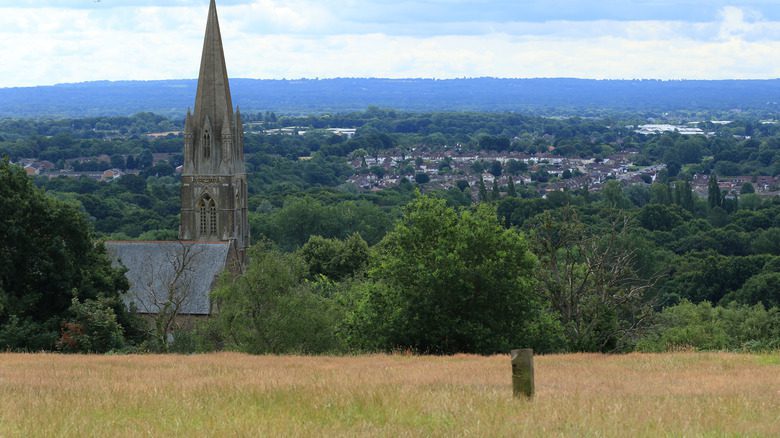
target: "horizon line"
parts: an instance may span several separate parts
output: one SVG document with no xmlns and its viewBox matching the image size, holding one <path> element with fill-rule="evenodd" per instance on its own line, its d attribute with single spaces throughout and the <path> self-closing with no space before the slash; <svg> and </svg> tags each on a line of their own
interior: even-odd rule
<svg viewBox="0 0 780 438">
<path fill-rule="evenodd" d="M 499 80 L 571 80 L 601 82 L 640 82 L 644 81 L 661 82 L 747 82 L 778 81 L 780 77 L 764 78 L 713 78 L 707 79 L 695 78 L 590 78 L 561 76 L 557 77 L 512 77 L 490 76 L 456 77 L 439 78 L 433 77 L 409 77 L 397 78 L 374 76 L 336 76 L 334 77 L 310 77 L 288 78 L 262 78 L 240 77 L 231 78 L 228 80 L 244 80 L 278 82 L 351 80 L 413 81 L 443 81 L 480 80 L 488 79 Z M 128 83 L 190 81 L 197 82 L 197 78 L 169 78 L 165 79 L 106 79 L 75 82 L 68 82 L 32 85 L 8 86 L 0 86 L 0 90 L 15 89 L 23 89 L 68 86 L 103 83 Z"/>
</svg>

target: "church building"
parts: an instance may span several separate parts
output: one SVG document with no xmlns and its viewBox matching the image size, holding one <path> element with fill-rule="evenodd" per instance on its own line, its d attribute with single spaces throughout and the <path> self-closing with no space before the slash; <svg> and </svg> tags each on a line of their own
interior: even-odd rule
<svg viewBox="0 0 780 438">
<path fill-rule="evenodd" d="M 246 262 L 246 252 L 250 242 L 247 212 L 247 182 L 243 150 L 243 128 L 239 109 L 233 108 L 215 1 L 211 0 L 208 15 L 194 109 L 186 114 L 184 135 L 184 163 L 181 180 L 181 221 L 178 241 L 106 241 L 106 248 L 114 263 L 125 267 L 130 286 L 126 299 L 127 304 L 136 308 L 139 313 L 152 314 L 173 310 L 180 315 L 208 315 L 214 312 L 208 295 L 222 271 L 241 272 Z"/>
</svg>

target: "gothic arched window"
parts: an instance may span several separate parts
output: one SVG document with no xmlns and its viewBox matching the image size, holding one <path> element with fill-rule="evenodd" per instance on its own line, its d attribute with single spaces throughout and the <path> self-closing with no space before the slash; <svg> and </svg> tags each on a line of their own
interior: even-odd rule
<svg viewBox="0 0 780 438">
<path fill-rule="evenodd" d="M 198 201 L 199 225 L 200 236 L 213 235 L 217 235 L 217 212 L 216 203 L 210 195 L 206 194 Z"/>
<path fill-rule="evenodd" d="M 203 140 L 203 150 L 204 158 L 210 158 L 211 146 L 211 139 L 210 134 L 207 129 L 204 133 Z"/>
<path fill-rule="evenodd" d="M 217 235 L 217 210 L 216 205 L 213 199 L 209 202 L 210 222 L 210 235 Z"/>
</svg>

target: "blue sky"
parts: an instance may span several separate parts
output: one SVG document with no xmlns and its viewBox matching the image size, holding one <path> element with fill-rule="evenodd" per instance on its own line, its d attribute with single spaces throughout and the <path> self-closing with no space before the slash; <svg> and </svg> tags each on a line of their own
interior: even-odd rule
<svg viewBox="0 0 780 438">
<path fill-rule="evenodd" d="M 780 78 L 780 7 L 777 0 L 730 1 L 642 0 L 615 1 L 533 0 L 430 0 L 426 1 L 384 0 L 217 0 L 230 77 L 272 78 L 379 77 L 575 77 L 605 79 L 640 78 L 675 79 Z M 0 0 L 0 38 L 7 52 L 0 64 L 0 87 L 38 85 L 99 80 L 195 78 L 197 73 L 208 0 L 132 0 Z"/>
</svg>

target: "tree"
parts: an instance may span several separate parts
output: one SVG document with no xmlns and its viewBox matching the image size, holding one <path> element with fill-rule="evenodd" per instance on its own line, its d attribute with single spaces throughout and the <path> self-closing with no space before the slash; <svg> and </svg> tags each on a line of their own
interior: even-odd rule
<svg viewBox="0 0 780 438">
<path fill-rule="evenodd" d="M 517 195 L 515 184 L 511 175 L 508 179 L 507 194 L 507 196 L 512 197 L 516 197 Z"/>
<path fill-rule="evenodd" d="M 96 300 L 88 299 L 82 303 L 74 296 L 69 310 L 70 316 L 67 322 L 63 322 L 62 334 L 57 343 L 57 348 L 62 352 L 104 353 L 121 348 L 125 345 L 124 330 L 118 321 L 111 302 L 103 297 Z"/>
<path fill-rule="evenodd" d="M 493 180 L 493 182 L 491 196 L 491 200 L 493 201 L 497 201 L 501 199 L 500 193 L 500 189 L 499 187 L 497 178 Z"/>
<path fill-rule="evenodd" d="M 487 202 L 490 200 L 489 199 L 486 187 L 484 181 L 484 180 L 481 175 L 480 178 L 478 188 L 478 198 L 479 202 Z"/>
<path fill-rule="evenodd" d="M 416 182 L 421 185 L 428 183 L 430 179 L 429 175 L 425 173 L 417 173 L 415 176 L 415 182 Z"/>
<path fill-rule="evenodd" d="M 6 160 L 0 160 L 0 217 L 2 221 L 0 228 L 0 349 L 54 349 L 63 322 L 67 320 L 75 297 L 79 303 L 100 298 L 115 299 L 127 290 L 128 284 L 122 272 L 112 267 L 103 247 L 95 244 L 87 220 L 77 207 L 49 197 L 34 186 L 22 168 L 12 165 Z M 123 322 L 126 311 L 118 298 L 114 303 L 114 311 Z"/>
<path fill-rule="evenodd" d="M 125 169 L 126 165 L 126 161 L 123 155 L 117 154 L 115 154 L 110 157 L 111 163 L 111 168 Z"/>
<path fill-rule="evenodd" d="M 666 205 L 671 204 L 671 199 L 669 187 L 667 184 L 659 183 L 653 183 L 650 188 L 650 202 L 655 204 L 659 204 Z"/>
<path fill-rule="evenodd" d="M 711 209 L 722 206 L 722 197 L 720 189 L 718 183 L 717 177 L 714 173 L 710 175 L 708 182 L 708 204 Z"/>
<path fill-rule="evenodd" d="M 741 288 L 733 293 L 728 295 L 726 299 L 732 299 L 741 304 L 753 305 L 758 304 L 762 304 L 767 308 L 780 306 L 780 273 L 776 272 L 764 272 L 756 275 L 748 279 Z"/>
<path fill-rule="evenodd" d="M 148 149 L 144 149 L 136 160 L 136 164 L 137 168 L 142 169 L 146 169 L 152 167 L 153 163 L 153 157 L 152 153 Z"/>
<path fill-rule="evenodd" d="M 142 309 L 145 313 L 153 315 L 155 340 L 163 351 L 168 351 L 173 332 L 179 327 L 177 319 L 187 302 L 191 299 L 194 285 L 197 260 L 203 251 L 195 244 L 190 242 L 178 241 L 177 249 L 164 255 L 163 265 L 157 265 L 158 261 L 150 259 L 144 267 L 150 281 L 137 284 L 138 293 L 144 297 L 141 301 L 149 307 Z"/>
<path fill-rule="evenodd" d="M 602 190 L 606 203 L 611 208 L 624 209 L 630 205 L 630 201 L 626 198 L 621 185 L 618 181 L 612 180 L 607 182 Z"/>
<path fill-rule="evenodd" d="M 403 218 L 380 244 L 369 272 L 369 283 L 363 285 L 356 309 L 348 319 L 349 334 L 356 344 L 364 348 L 386 350 L 407 348 L 420 352 L 444 354 L 459 352 L 493 353 L 505 351 L 515 345 L 529 345 L 541 352 L 556 349 L 557 325 L 534 294 L 532 277 L 535 269 L 535 259 L 522 235 L 516 229 L 505 229 L 498 223 L 495 209 L 488 205 L 479 205 L 475 210 L 458 213 L 439 199 L 420 197 L 405 207 Z"/>
<path fill-rule="evenodd" d="M 502 173 L 502 166 L 500 162 L 498 161 L 493 161 L 490 166 L 490 168 L 489 172 L 496 178 L 500 177 Z"/>
<path fill-rule="evenodd" d="M 684 209 L 690 212 L 694 212 L 694 202 L 693 193 L 690 181 L 687 180 L 683 181 L 675 181 L 675 194 L 674 196 L 676 204 L 681 206 Z"/>
<path fill-rule="evenodd" d="M 279 354 L 284 353 L 312 354 L 317 353 L 338 352 L 343 349 L 335 331 L 341 316 L 335 303 L 327 298 L 313 293 L 306 279 L 307 275 L 305 262 L 296 253 L 286 253 L 274 249 L 266 242 L 261 242 L 250 248 L 248 267 L 242 276 L 225 276 L 211 296 L 220 309 L 216 317 L 218 329 L 227 347 L 254 354 L 267 353 Z"/>
<path fill-rule="evenodd" d="M 541 269 L 536 270 L 541 292 L 549 299 L 553 308 L 559 313 L 571 349 L 575 351 L 607 351 L 624 349 L 631 344 L 653 312 L 645 294 L 655 281 L 640 278 L 636 268 L 637 252 L 630 236 L 628 219 L 619 216 L 607 231 L 598 233 L 587 230 L 572 207 L 566 207 L 556 212 L 546 211 L 539 216 L 533 226 L 533 243 L 541 263 Z"/>
<path fill-rule="evenodd" d="M 507 172 L 512 175 L 516 176 L 528 170 L 528 166 L 526 162 L 519 161 L 515 159 L 512 159 L 507 162 Z"/>
<path fill-rule="evenodd" d="M 740 194 L 748 194 L 755 193 L 755 190 L 753 185 L 749 182 L 745 182 L 741 187 L 740 192 Z"/>
<path fill-rule="evenodd" d="M 335 281 L 340 281 L 353 275 L 363 270 L 368 262 L 369 250 L 368 244 L 356 232 L 345 240 L 333 239 L 328 239 L 318 236 L 312 236 L 306 244 L 300 249 L 300 255 L 307 264 L 309 274 L 316 276 L 321 275 Z"/>
</svg>

